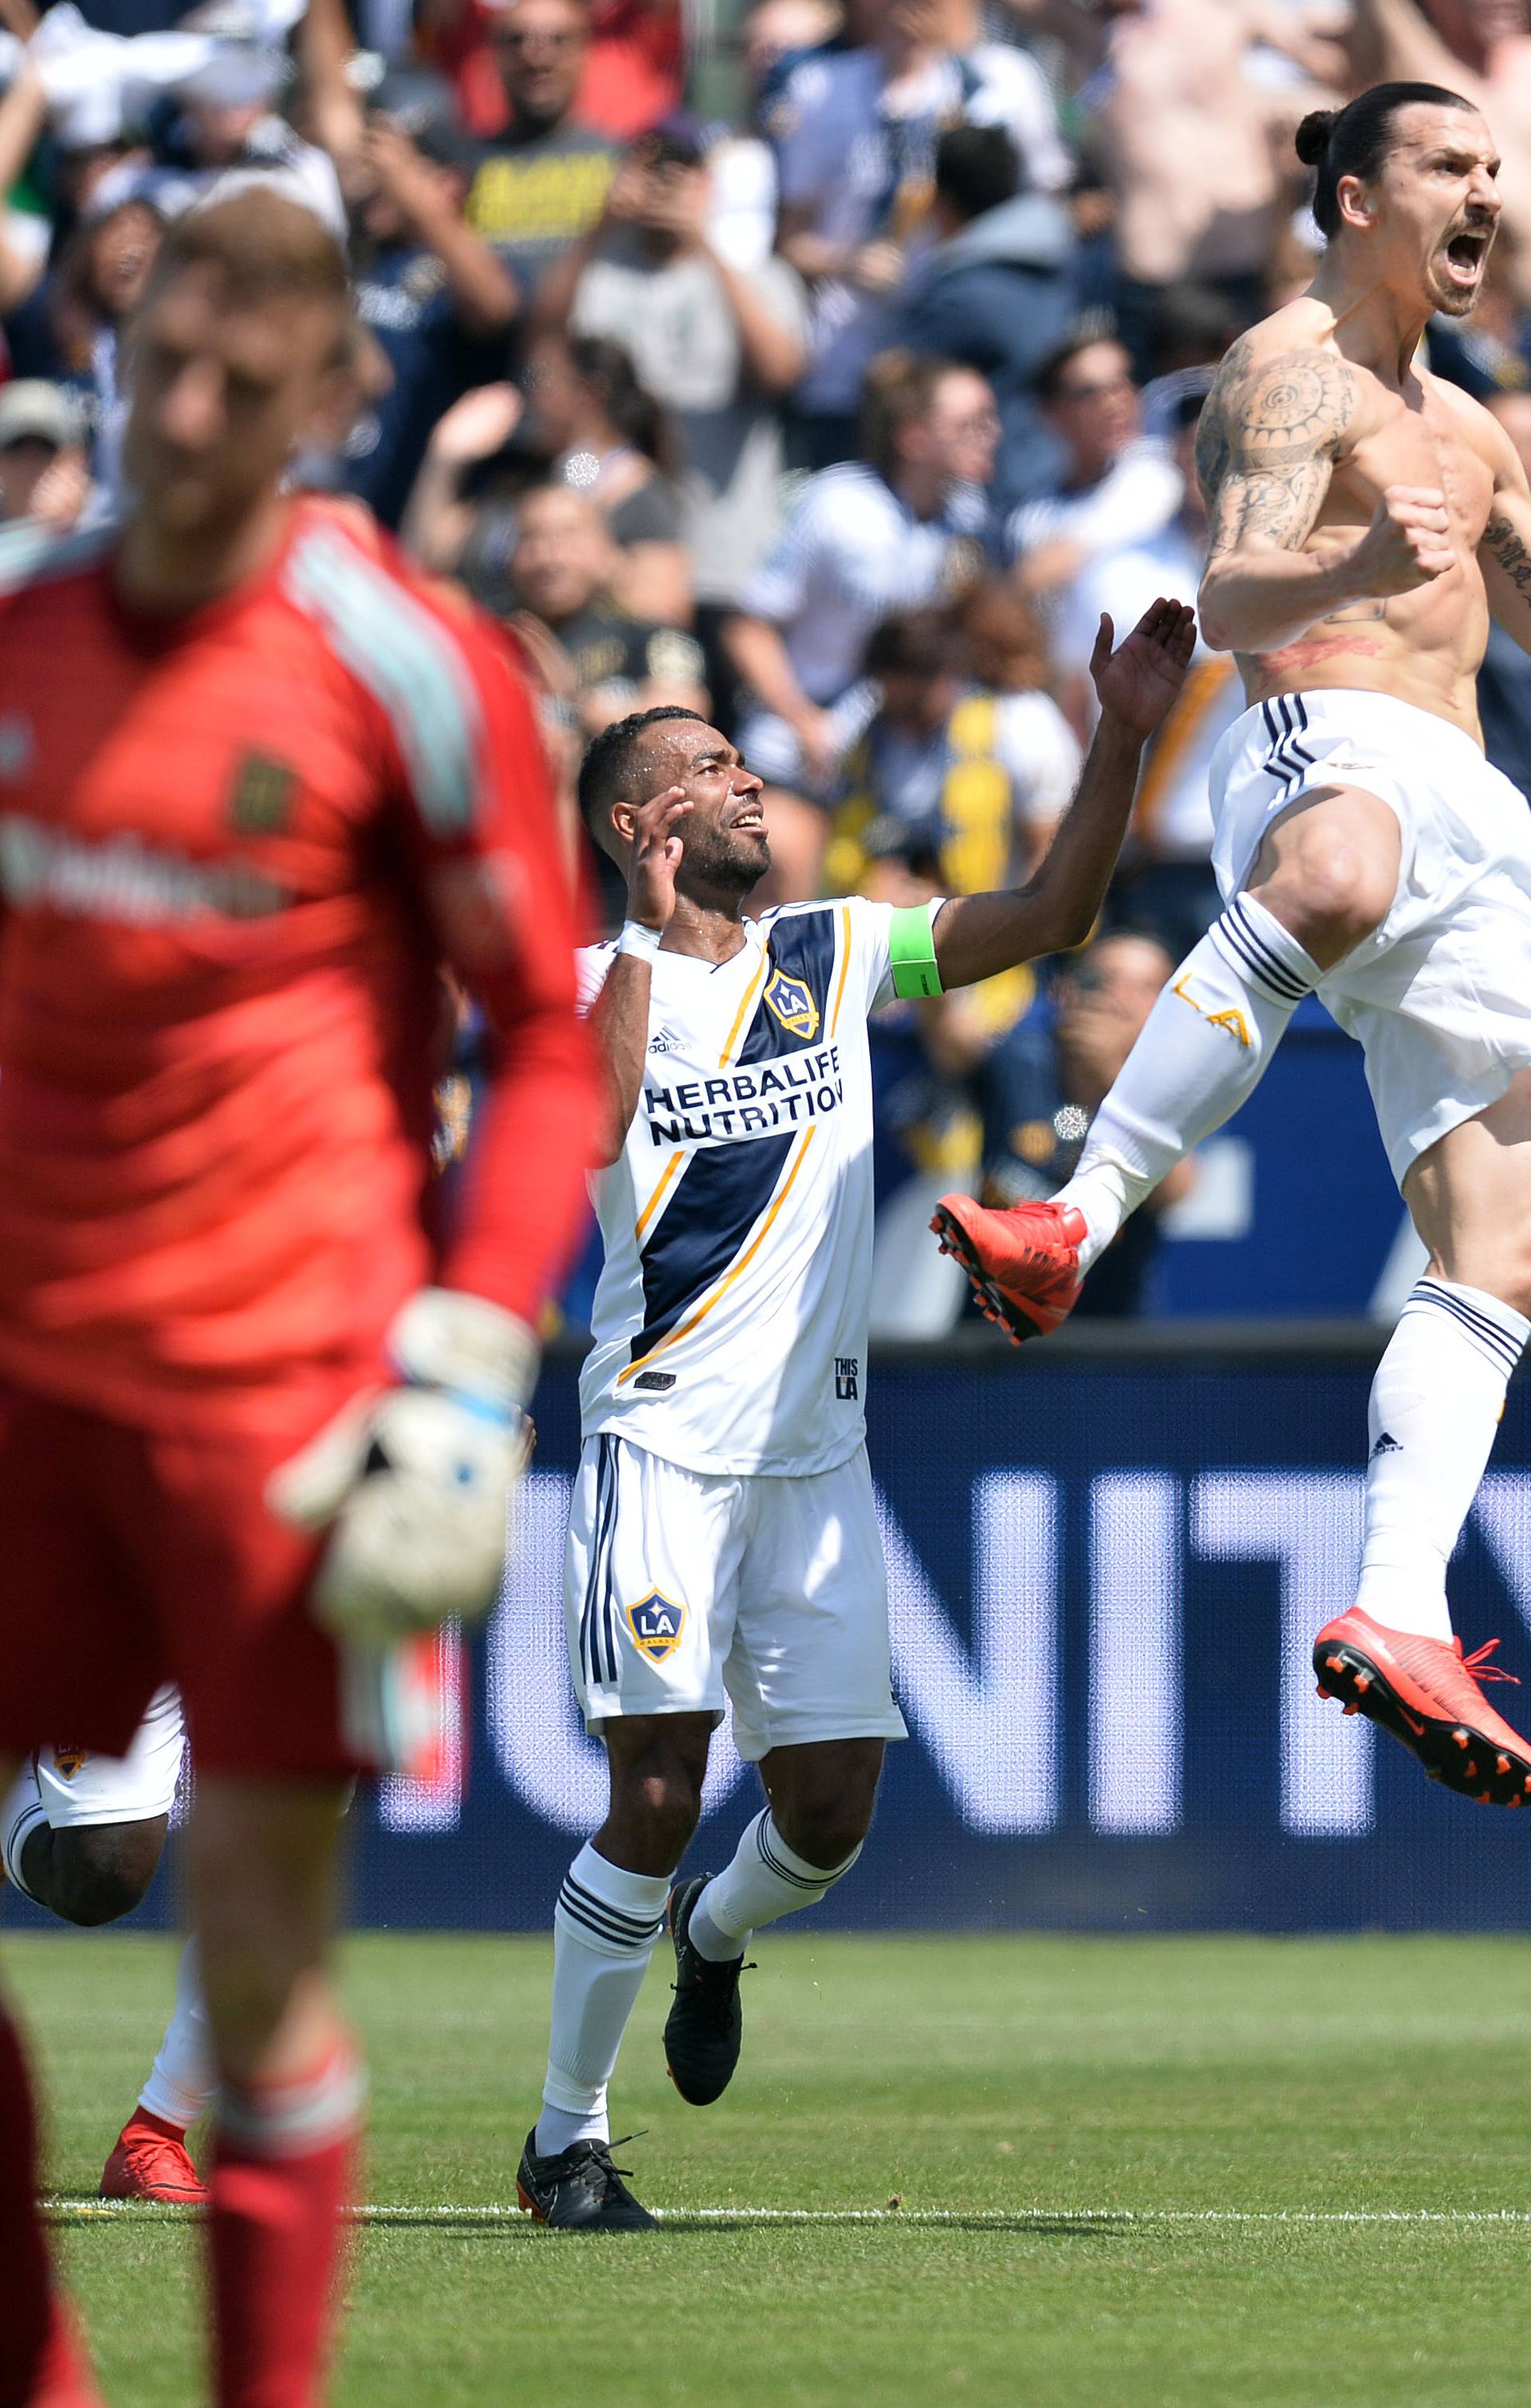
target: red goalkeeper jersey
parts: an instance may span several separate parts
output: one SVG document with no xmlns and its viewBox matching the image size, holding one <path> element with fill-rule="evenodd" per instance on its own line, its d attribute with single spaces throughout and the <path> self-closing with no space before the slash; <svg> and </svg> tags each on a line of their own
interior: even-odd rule
<svg viewBox="0 0 1531 2408">
<path fill-rule="evenodd" d="M 0 537 L 0 1376 L 137 1424 L 169 1425 L 213 1412 L 258 1417 L 276 1394 L 371 1358 L 399 1301 L 432 1277 L 479 1293 L 534 1321 L 575 1223 L 596 1108 L 595 1069 L 575 1012 L 573 899 L 531 703 L 511 649 L 488 623 L 458 614 L 333 508 L 295 503 L 270 566 L 215 605 L 177 620 L 146 620 L 117 597 L 110 535 Z M 443 961 L 479 996 L 492 1032 L 489 1088 L 444 1262 L 428 1228 L 432 1083 L 439 1064 Z"/>
</svg>

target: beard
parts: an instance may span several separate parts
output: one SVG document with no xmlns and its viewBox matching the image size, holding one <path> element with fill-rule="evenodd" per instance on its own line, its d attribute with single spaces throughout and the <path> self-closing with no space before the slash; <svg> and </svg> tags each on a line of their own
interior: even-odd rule
<svg viewBox="0 0 1531 2408">
<path fill-rule="evenodd" d="M 768 838 L 761 835 L 739 837 L 725 827 L 689 832 L 683 840 L 683 868 L 689 882 L 742 897 L 759 882 L 771 866 Z"/>
</svg>

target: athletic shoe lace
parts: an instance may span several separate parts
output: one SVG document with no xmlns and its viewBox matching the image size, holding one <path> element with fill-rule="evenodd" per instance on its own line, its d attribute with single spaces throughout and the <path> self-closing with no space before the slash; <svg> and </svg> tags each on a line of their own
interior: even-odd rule
<svg viewBox="0 0 1531 2408">
<path fill-rule="evenodd" d="M 1469 1656 L 1462 1655 L 1462 1670 L 1481 1684 L 1489 1682 L 1501 1682 L 1520 1685 L 1520 1678 L 1497 1664 L 1491 1665 L 1486 1660 L 1500 1644 L 1499 1639 L 1494 1636 Z M 1460 1654 L 1460 1640 L 1456 1643 Z"/>
</svg>

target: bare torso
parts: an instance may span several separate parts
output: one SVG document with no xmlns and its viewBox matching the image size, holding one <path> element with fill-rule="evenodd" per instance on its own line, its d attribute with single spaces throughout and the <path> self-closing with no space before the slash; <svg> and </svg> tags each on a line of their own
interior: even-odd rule
<svg viewBox="0 0 1531 2408">
<path fill-rule="evenodd" d="M 1503 434 L 1488 412 L 1458 390 L 1414 366 L 1397 386 L 1344 354 L 1344 332 L 1326 305 L 1304 295 L 1253 330 L 1228 353 L 1204 416 L 1197 460 L 1215 532 L 1231 459 L 1265 459 L 1279 476 L 1283 462 L 1298 462 L 1321 423 L 1330 430 L 1328 485 L 1309 533 L 1295 549 L 1318 559 L 1352 549 L 1366 530 L 1383 493 L 1394 486 L 1437 490 L 1444 497 L 1453 565 L 1416 591 L 1347 603 L 1273 650 L 1236 653 L 1251 703 L 1302 689 L 1344 688 L 1383 693 L 1449 720 L 1480 740 L 1475 681 L 1487 642 L 1490 608 L 1478 551 L 1493 509 Z M 1280 488 L 1241 503 L 1241 532 L 1263 523 L 1279 541 Z"/>
<path fill-rule="evenodd" d="M 1115 32 L 1112 46 L 1113 84 L 1102 114 L 1121 204 L 1117 240 L 1126 273 L 1144 281 L 1161 284 L 1194 275 L 1215 276 L 1257 269 L 1267 256 L 1278 184 L 1260 98 L 1244 69 L 1248 39 L 1242 8 L 1223 0 L 1163 0 L 1152 17 L 1126 20 Z"/>
</svg>

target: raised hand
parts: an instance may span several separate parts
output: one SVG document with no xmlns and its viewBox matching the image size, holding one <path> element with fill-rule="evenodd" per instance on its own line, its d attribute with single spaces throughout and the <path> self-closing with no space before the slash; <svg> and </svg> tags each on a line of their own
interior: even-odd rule
<svg viewBox="0 0 1531 2408">
<path fill-rule="evenodd" d="M 637 809 L 633 817 L 633 846 L 628 882 L 628 917 L 643 925 L 662 931 L 668 925 L 676 906 L 675 879 L 684 851 L 679 826 L 694 808 L 681 787 L 670 787 Z"/>
<path fill-rule="evenodd" d="M 1457 558 L 1451 540 L 1451 525 L 1443 494 L 1438 489 L 1395 485 L 1383 490 L 1369 523 L 1356 546 L 1353 562 L 1358 595 L 1366 597 L 1403 595 L 1422 588 L 1451 569 Z"/>
<path fill-rule="evenodd" d="M 1152 735 L 1163 723 L 1179 695 L 1195 643 L 1195 618 L 1190 607 L 1177 600 L 1158 598 L 1145 611 L 1137 625 L 1113 652 L 1114 629 L 1110 615 L 1103 613 L 1089 667 L 1103 714 L 1109 714 L 1143 739 Z"/>
</svg>

